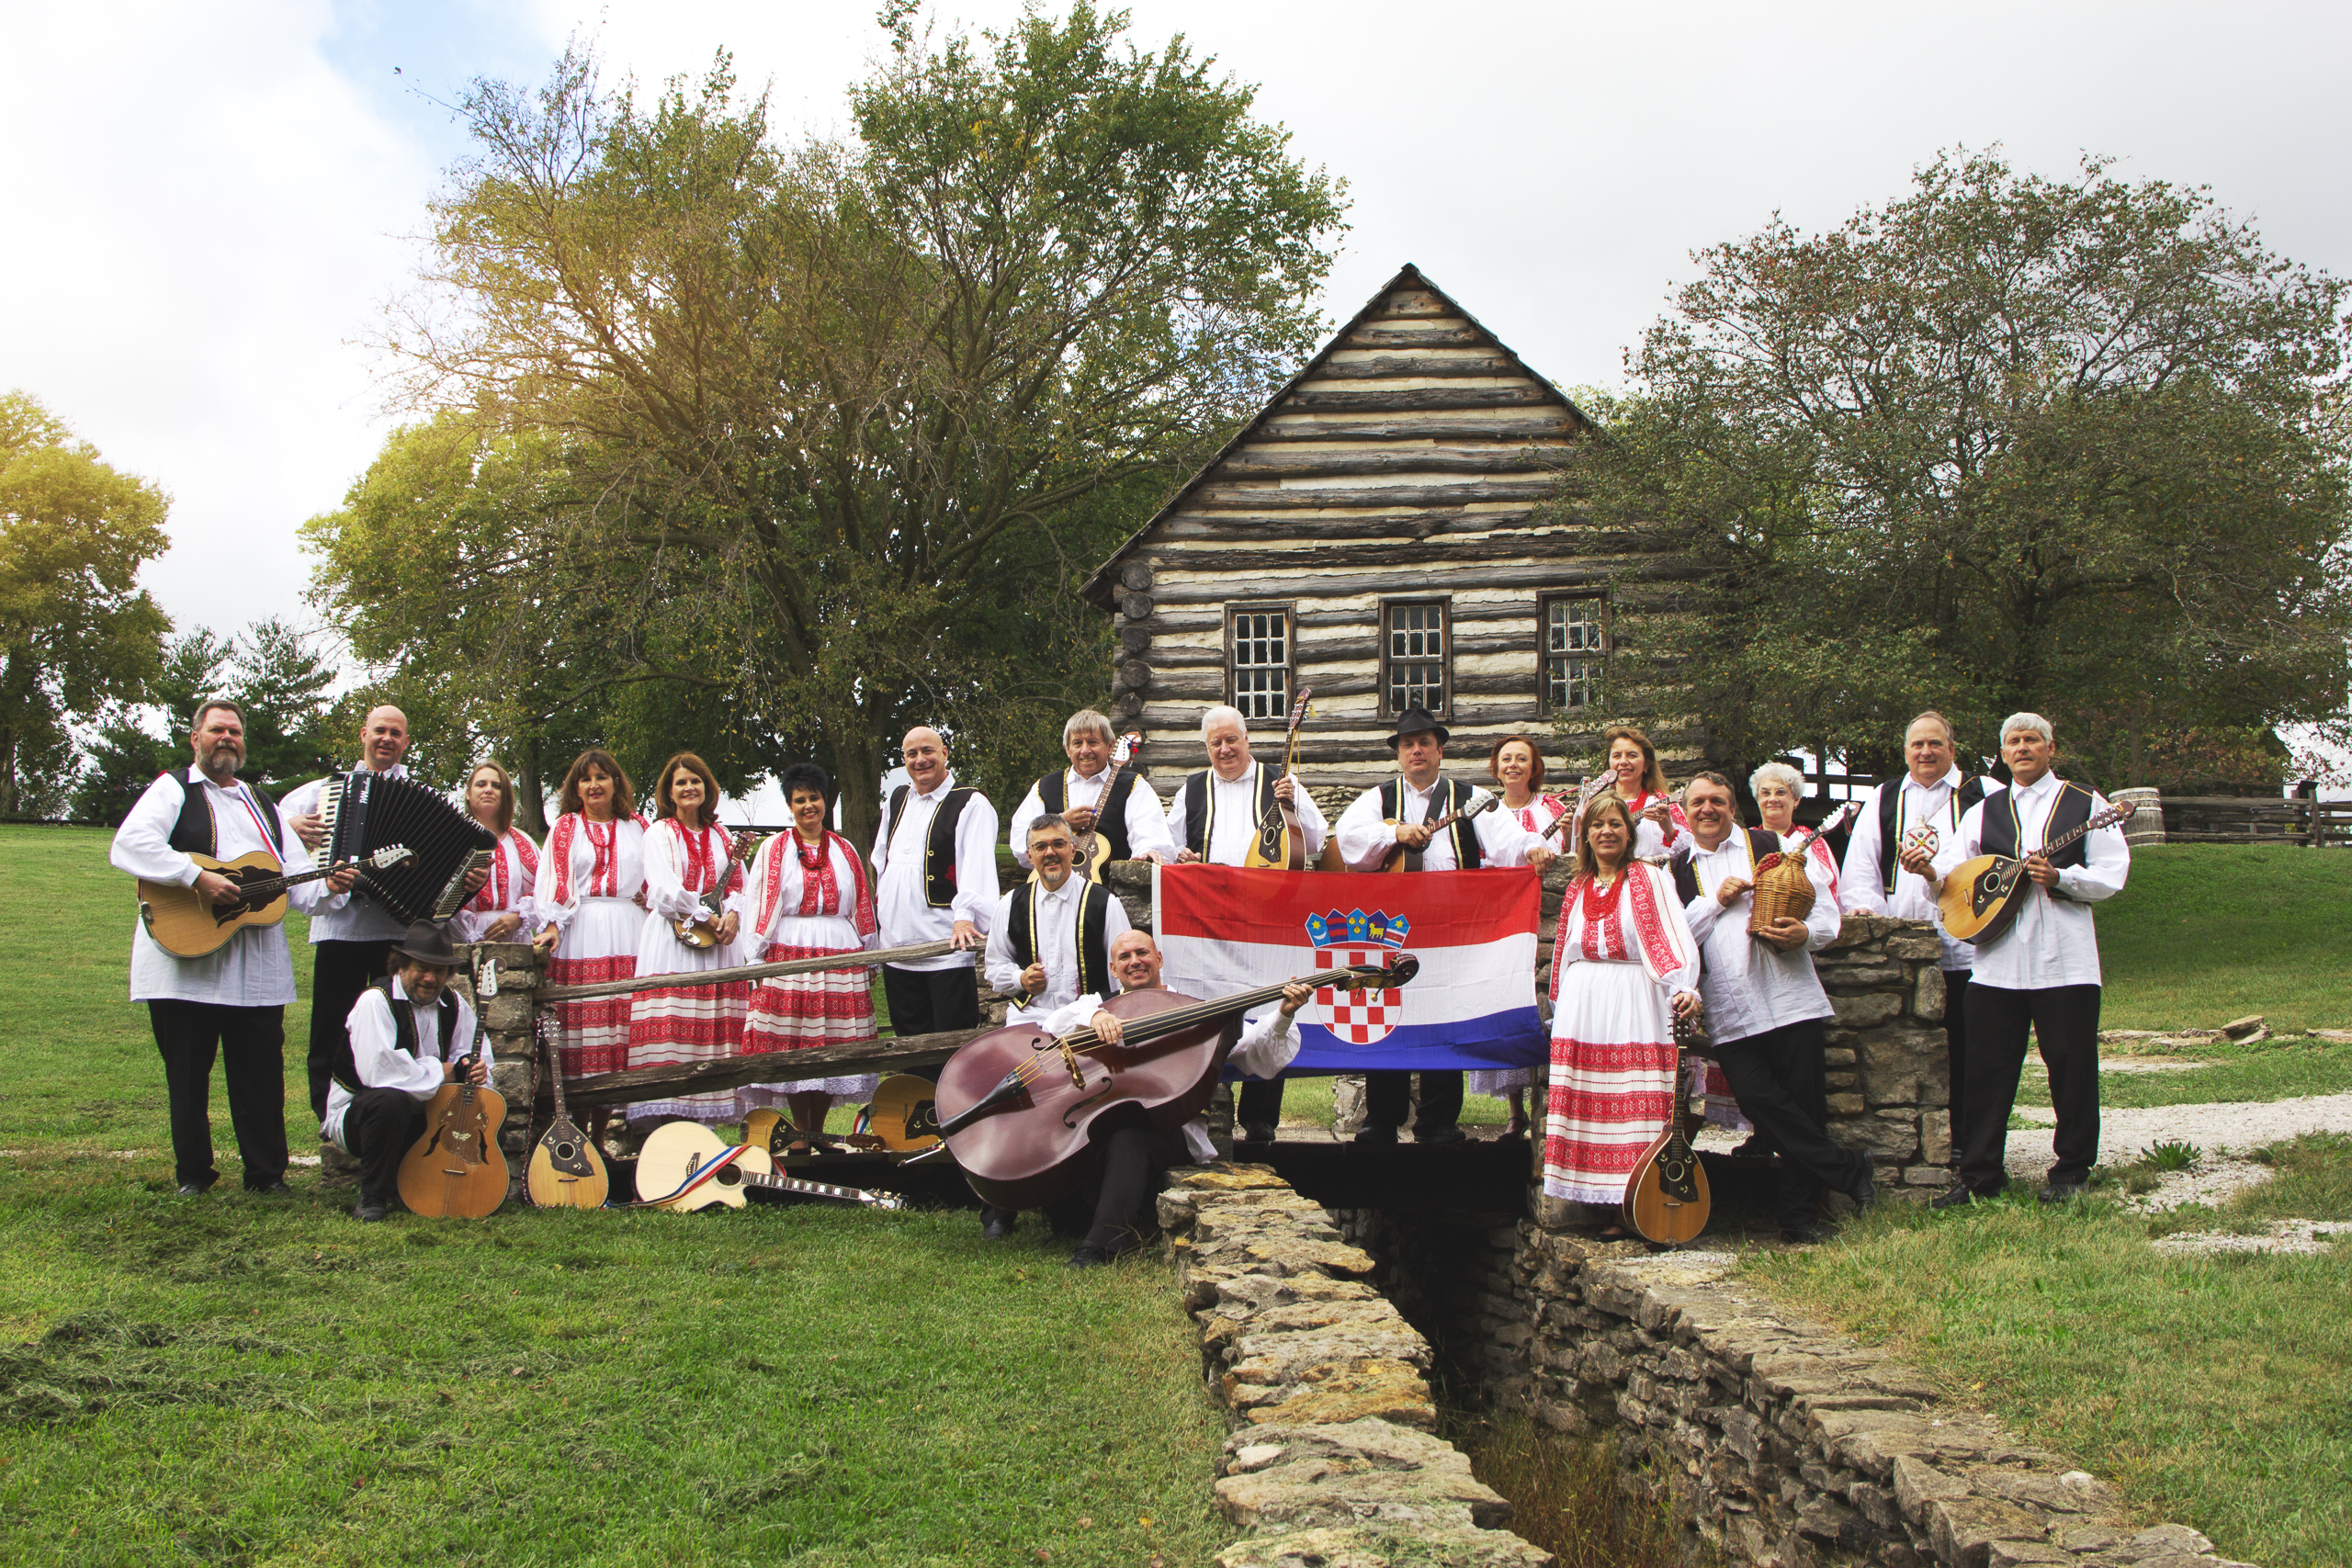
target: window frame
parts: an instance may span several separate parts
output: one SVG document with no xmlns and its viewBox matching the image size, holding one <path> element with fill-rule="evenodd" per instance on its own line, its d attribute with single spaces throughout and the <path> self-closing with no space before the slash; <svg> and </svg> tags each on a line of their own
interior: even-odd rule
<svg viewBox="0 0 2352 1568">
<path fill-rule="evenodd" d="M 1282 614 L 1285 622 L 1283 700 L 1271 721 L 1279 726 L 1286 725 L 1298 691 L 1298 619 L 1295 601 L 1250 600 L 1225 603 L 1222 655 L 1226 705 L 1241 709 L 1253 729 L 1264 716 L 1251 714 L 1240 699 L 1236 627 L 1237 618 L 1248 615 Z M 1253 665 L 1247 668 L 1264 669 L 1270 665 Z"/>
<path fill-rule="evenodd" d="M 1401 716 L 1401 710 L 1391 705 L 1393 654 L 1390 617 L 1394 610 L 1419 607 L 1435 607 L 1441 612 L 1442 646 L 1439 660 L 1444 699 L 1442 705 L 1429 710 L 1437 720 L 1451 723 L 1456 703 L 1455 623 L 1451 594 L 1416 593 L 1381 596 L 1378 604 L 1376 632 L 1379 653 L 1377 694 L 1379 717 L 1392 722 Z"/>
<path fill-rule="evenodd" d="M 1602 710 L 1606 701 L 1606 684 L 1613 645 L 1610 596 L 1606 588 L 1594 589 L 1565 589 L 1544 592 L 1538 595 L 1534 641 L 1538 710 L 1544 716 Z M 1596 675 L 1592 698 L 1585 705 L 1555 705 L 1550 691 L 1549 662 L 1555 656 L 1548 647 L 1550 612 L 1555 604 L 1576 601 L 1589 601 L 1598 605 L 1596 658 L 1600 667 Z M 1564 657 L 1580 657 L 1570 652 Z"/>
</svg>

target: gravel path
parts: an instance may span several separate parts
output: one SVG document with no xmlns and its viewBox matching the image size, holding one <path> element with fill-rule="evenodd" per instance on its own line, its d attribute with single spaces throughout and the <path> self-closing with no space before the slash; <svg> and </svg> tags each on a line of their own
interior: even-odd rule
<svg viewBox="0 0 2352 1568">
<path fill-rule="evenodd" d="M 2103 1109 L 2101 1115 L 2101 1158 L 2106 1164 L 2126 1163 L 2143 1148 L 2165 1141 L 2188 1142 L 2208 1156 L 2245 1151 L 2309 1131 L 2352 1132 L 2352 1093 L 2262 1102 L 2191 1104 L 2140 1109 Z M 2009 1134 L 2006 1165 L 2011 1175 L 2040 1175 L 2055 1160 L 2050 1133 L 2016 1131 Z M 2018 1107 L 2019 1117 L 2046 1124 L 2054 1123 L 2054 1111 L 2045 1107 Z"/>
</svg>

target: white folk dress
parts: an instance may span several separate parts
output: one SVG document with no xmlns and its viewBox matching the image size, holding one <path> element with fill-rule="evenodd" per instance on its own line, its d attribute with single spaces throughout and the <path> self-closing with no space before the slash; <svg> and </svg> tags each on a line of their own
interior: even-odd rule
<svg viewBox="0 0 2352 1568">
<path fill-rule="evenodd" d="M 663 818 L 647 830 L 645 858 L 647 911 L 640 921 L 634 972 L 637 977 L 724 969 L 744 963 L 742 941 L 695 948 L 678 939 L 673 922 L 704 912 L 703 895 L 722 888 L 721 912 L 743 913 L 742 873 L 729 858 L 734 842 L 718 823 L 692 831 L 674 818 Z M 748 997 L 747 983 L 737 981 L 723 985 L 663 987 L 635 992 L 629 1014 L 628 1065 L 631 1069 L 727 1060 L 741 1055 Z M 746 1111 L 741 1091 L 725 1089 L 634 1102 L 626 1112 L 631 1123 L 684 1119 L 712 1125 L 741 1122 Z"/>
<path fill-rule="evenodd" d="M 1530 1067 L 1471 1069 L 1467 1075 L 1466 1092 L 1499 1098 L 1510 1090 L 1532 1088 L 1536 1076 L 1536 1069 Z M 1553 795 L 1536 795 L 1526 807 L 1513 808 L 1505 804 L 1499 812 L 1513 818 L 1525 832 L 1541 834 L 1568 813 L 1566 802 Z"/>
<path fill-rule="evenodd" d="M 1562 904 L 1552 974 L 1554 1010 L 1544 1139 L 1544 1193 L 1550 1197 L 1612 1206 L 1621 1202 L 1640 1155 L 1675 1112 L 1677 1094 L 1669 998 L 1698 987 L 1699 953 L 1667 872 L 1637 863 L 1604 895 L 1585 876 L 1572 884 Z"/>
<path fill-rule="evenodd" d="M 880 945 L 875 902 L 864 864 L 851 843 L 838 833 L 826 832 L 821 855 L 790 829 L 767 840 L 752 865 L 752 913 L 744 942 L 761 953 L 748 962 L 778 962 L 871 951 Z M 743 1046 L 745 1054 L 786 1053 L 877 1038 L 868 966 L 768 977 L 752 992 Z M 842 1098 L 869 1096 L 878 1083 L 878 1074 L 835 1076 L 756 1085 L 744 1092 L 748 1103 L 775 1107 L 795 1093 L 824 1093 Z"/>
<path fill-rule="evenodd" d="M 535 916 L 541 925 L 553 924 L 560 933 L 548 966 L 548 984 L 558 987 L 633 977 L 643 923 L 645 823 L 635 816 L 597 824 L 580 813 L 567 813 L 553 824 L 540 857 L 541 879 L 534 894 Z M 623 1070 L 628 1065 L 630 998 L 624 995 L 558 1003 L 555 1009 L 560 1059 L 565 1077 Z"/>
<path fill-rule="evenodd" d="M 526 942 L 536 927 L 534 896 L 540 858 L 538 846 L 518 829 L 510 829 L 494 846 L 488 882 L 453 917 L 449 933 L 454 942 L 478 942 L 488 927 L 501 915 L 513 912 L 521 916 L 521 924 L 509 941 Z"/>
</svg>

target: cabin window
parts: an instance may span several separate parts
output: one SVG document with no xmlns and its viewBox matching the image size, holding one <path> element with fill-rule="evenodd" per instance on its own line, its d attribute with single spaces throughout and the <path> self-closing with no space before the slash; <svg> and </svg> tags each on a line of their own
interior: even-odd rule
<svg viewBox="0 0 2352 1568">
<path fill-rule="evenodd" d="M 1291 613 L 1288 606 L 1243 605 L 1228 607 L 1228 688 L 1231 703 L 1248 720 L 1286 721 L 1291 699 Z"/>
<path fill-rule="evenodd" d="M 1600 703 L 1605 649 L 1605 596 L 1599 594 L 1559 594 L 1541 600 L 1539 633 L 1542 700 L 1546 712 L 1568 712 L 1593 706 Z"/>
<path fill-rule="evenodd" d="M 1382 681 L 1385 716 L 1395 718 L 1409 708 L 1420 707 L 1440 717 L 1447 716 L 1451 685 L 1451 639 L 1446 600 L 1392 600 L 1384 604 Z"/>
</svg>

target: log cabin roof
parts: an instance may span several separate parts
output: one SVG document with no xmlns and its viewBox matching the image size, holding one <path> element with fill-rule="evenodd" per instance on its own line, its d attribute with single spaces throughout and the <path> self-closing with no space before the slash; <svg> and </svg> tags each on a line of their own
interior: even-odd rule
<svg viewBox="0 0 2352 1568">
<path fill-rule="evenodd" d="M 1589 418 L 1548 379 L 1532 370 L 1505 344 L 1408 262 L 1252 418 L 1104 561 L 1080 592 L 1106 614 L 1115 608 L 1118 567 L 1174 513 L 1200 502 L 1213 478 L 1228 481 L 1280 478 L 1282 465 L 1264 460 L 1235 468 L 1235 456 L 1254 444 L 1272 441 L 1364 442 L 1362 473 L 1457 474 L 1465 482 L 1434 491 L 1423 478 L 1408 505 L 1418 507 L 1483 498 L 1482 477 L 1513 470 L 1524 479 L 1529 467 L 1489 454 L 1448 454 L 1430 443 L 1458 436 L 1494 442 L 1540 435 L 1539 445 L 1556 449 L 1594 428 Z M 1446 415 L 1483 410 L 1514 417 L 1509 430 L 1453 422 Z M 1274 419 L 1317 413 L 1399 416 L 1382 423 L 1333 419 L 1274 427 Z M 1555 407 L 1566 417 L 1544 428 L 1521 423 L 1527 409 Z M 1299 489 L 1273 505 L 1329 505 L 1331 496 Z M 1310 382 L 1391 381 L 1391 386 L 1316 390 Z M 1428 350 L 1333 362 L 1339 351 Z M 1417 318 L 1467 323 L 1428 330 L 1393 325 Z M 1375 503 L 1377 491 L 1357 491 L 1341 504 Z M 1396 299 L 1399 295 L 1430 297 L 1429 305 Z M 1459 386 L 1430 388 L 1430 380 L 1458 380 Z"/>
</svg>

